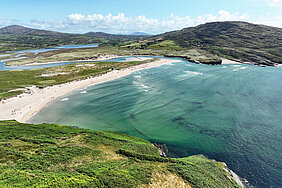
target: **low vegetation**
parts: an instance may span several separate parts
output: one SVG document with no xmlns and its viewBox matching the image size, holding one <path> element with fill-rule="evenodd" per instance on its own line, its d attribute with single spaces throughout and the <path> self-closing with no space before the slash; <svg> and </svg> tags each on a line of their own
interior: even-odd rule
<svg viewBox="0 0 282 188">
<path fill-rule="evenodd" d="M 239 187 L 230 175 L 226 173 L 221 163 L 212 161 L 202 156 L 193 156 L 181 159 L 172 159 L 160 157 L 158 149 L 153 146 L 150 142 L 138 138 L 115 132 L 108 132 L 94 131 L 53 124 L 42 124 L 38 125 L 28 124 L 22 124 L 15 121 L 0 121 L 0 187 L 162 187 L 165 185 L 169 187 L 203 187 Z M 167 178 L 163 178 L 166 174 Z"/>
</svg>

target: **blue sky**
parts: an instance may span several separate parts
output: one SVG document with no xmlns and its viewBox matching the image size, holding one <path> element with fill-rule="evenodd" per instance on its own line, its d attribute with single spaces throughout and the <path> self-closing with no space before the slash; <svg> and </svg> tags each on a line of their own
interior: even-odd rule
<svg viewBox="0 0 282 188">
<path fill-rule="evenodd" d="M 141 31 L 154 34 L 196 25 L 207 22 L 231 20 L 238 20 L 275 26 L 282 27 L 282 0 L 219 0 L 215 1 L 207 0 L 202 0 L 198 1 L 192 0 L 115 0 L 4 0 L 0 2 L 0 27 L 15 24 L 24 25 L 29 27 L 54 30 L 64 32 L 70 32 L 81 33 L 91 31 L 102 31 L 112 33 L 127 33 Z"/>
</svg>

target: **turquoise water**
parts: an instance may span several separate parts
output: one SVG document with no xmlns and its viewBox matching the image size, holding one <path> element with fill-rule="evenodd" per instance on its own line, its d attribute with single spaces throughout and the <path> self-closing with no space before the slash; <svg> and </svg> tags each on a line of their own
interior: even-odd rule
<svg viewBox="0 0 282 188">
<path fill-rule="evenodd" d="M 213 66 L 198 64 L 193 64 L 184 61 L 168 65 L 164 65 L 156 68 L 139 71 L 120 79 L 75 91 L 58 99 L 34 117 L 30 122 L 37 123 L 46 122 L 77 126 L 97 130 L 111 130 L 118 131 L 143 138 L 154 142 L 166 144 L 172 157 L 181 157 L 196 154 L 203 154 L 207 157 L 226 162 L 229 167 L 252 184 L 258 187 L 281 187 L 282 169 L 282 70 L 274 67 L 262 67 L 247 65 L 227 65 Z"/>
</svg>

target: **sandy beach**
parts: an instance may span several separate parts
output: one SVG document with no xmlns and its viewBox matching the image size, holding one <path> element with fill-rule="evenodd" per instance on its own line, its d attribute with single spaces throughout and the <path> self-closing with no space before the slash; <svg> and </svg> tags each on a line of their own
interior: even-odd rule
<svg viewBox="0 0 282 188">
<path fill-rule="evenodd" d="M 225 59 L 222 60 L 222 65 L 231 64 L 243 64 L 241 63 L 236 61 Z"/>
<path fill-rule="evenodd" d="M 161 65 L 168 64 L 175 62 L 179 62 L 181 60 L 161 59 L 153 62 L 143 64 L 119 70 L 114 70 L 100 76 L 87 79 L 79 81 L 75 81 L 59 85 L 57 85 L 40 89 L 34 86 L 32 87 L 28 87 L 26 92 L 16 97 L 10 98 L 6 100 L 1 101 L 0 108 L 0 120 L 16 120 L 20 122 L 25 122 L 29 120 L 33 116 L 57 98 L 66 94 L 72 91 L 88 86 L 93 85 L 120 78 L 128 75 L 133 72 L 145 69 L 156 67 Z"/>
</svg>

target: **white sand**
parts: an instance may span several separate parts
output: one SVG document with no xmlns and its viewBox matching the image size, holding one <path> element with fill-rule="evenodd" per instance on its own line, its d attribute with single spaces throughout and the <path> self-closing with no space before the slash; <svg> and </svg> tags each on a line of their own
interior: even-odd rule
<svg viewBox="0 0 282 188">
<path fill-rule="evenodd" d="M 0 102 L 0 120 L 9 120 L 13 119 L 21 122 L 25 122 L 57 98 L 70 92 L 74 90 L 88 86 L 97 84 L 116 79 L 126 76 L 133 72 L 145 69 L 156 67 L 164 64 L 168 64 L 174 62 L 179 62 L 179 60 L 161 59 L 156 61 L 127 68 L 120 70 L 115 70 L 97 77 L 90 78 L 85 80 L 77 81 L 72 82 L 45 88 L 44 89 L 40 89 L 36 87 L 29 87 L 29 92 L 24 93 L 16 97 L 11 98 Z"/>
<path fill-rule="evenodd" d="M 223 59 L 222 61 L 222 65 L 229 64 L 243 64 L 239 62 L 226 59 Z"/>
</svg>

